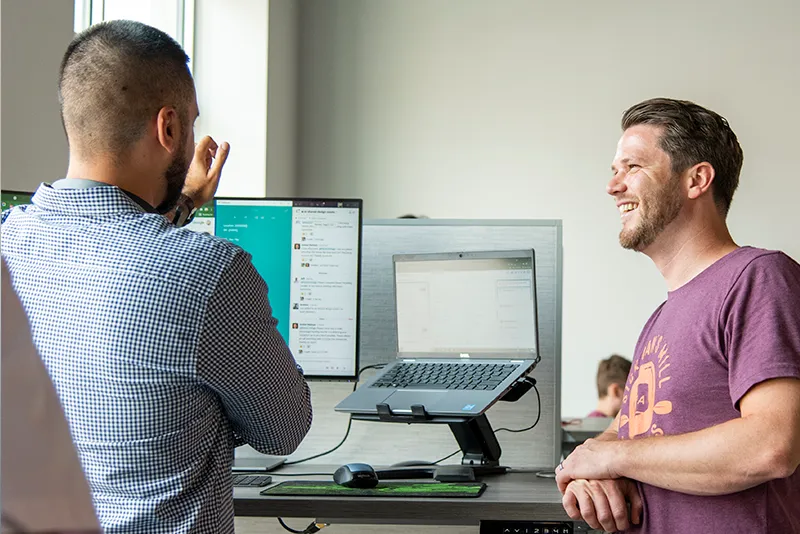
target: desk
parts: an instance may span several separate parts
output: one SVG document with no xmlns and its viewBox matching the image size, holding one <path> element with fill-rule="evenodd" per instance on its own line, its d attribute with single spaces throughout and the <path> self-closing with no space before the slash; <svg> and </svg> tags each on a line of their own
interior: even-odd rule
<svg viewBox="0 0 800 534">
<path fill-rule="evenodd" d="M 482 478 L 488 487 L 480 498 L 404 498 L 289 496 L 259 496 L 260 488 L 234 488 L 234 507 L 236 516 L 285 517 L 310 517 L 333 524 L 360 524 L 476 525 L 482 520 L 518 520 L 571 521 L 561 505 L 561 496 L 553 479 L 537 477 L 535 472 L 521 470 Z M 332 473 L 337 466 L 310 465 L 302 466 L 287 467 L 285 472 Z M 322 476 L 309 476 L 291 479 L 331 480 Z M 280 471 L 272 473 L 275 483 L 289 479 L 280 476 Z"/>
<path fill-rule="evenodd" d="M 585 441 L 598 435 L 605 431 L 613 421 L 613 418 L 583 418 L 562 422 L 562 454 L 565 458 L 579 445 Z"/>
<path fill-rule="evenodd" d="M 575 441 L 582 442 L 588 439 L 592 438 L 608 429 L 614 419 L 602 417 L 594 417 L 590 418 L 585 418 L 562 422 L 562 431 L 572 437 Z"/>
</svg>

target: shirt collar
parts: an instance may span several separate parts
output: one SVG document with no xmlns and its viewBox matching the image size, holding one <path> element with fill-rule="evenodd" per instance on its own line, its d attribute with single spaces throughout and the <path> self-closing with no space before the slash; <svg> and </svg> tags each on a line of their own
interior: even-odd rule
<svg viewBox="0 0 800 534">
<path fill-rule="evenodd" d="M 45 183 L 41 184 L 32 198 L 32 204 L 44 210 L 62 213 L 68 215 L 95 217 L 114 216 L 125 213 L 156 212 L 146 202 L 142 201 L 144 206 L 132 198 L 130 194 L 113 185 L 105 184 L 97 186 L 78 188 L 64 186 L 70 184 L 60 184 L 61 180 L 52 185 Z"/>
<path fill-rule="evenodd" d="M 130 192 L 107 183 L 94 180 L 78 178 L 64 178 L 56 181 L 52 184 L 52 189 L 88 189 L 100 187 L 115 187 L 118 189 L 139 205 L 145 211 L 151 213 L 157 213 L 156 209 L 140 197 Z"/>
</svg>

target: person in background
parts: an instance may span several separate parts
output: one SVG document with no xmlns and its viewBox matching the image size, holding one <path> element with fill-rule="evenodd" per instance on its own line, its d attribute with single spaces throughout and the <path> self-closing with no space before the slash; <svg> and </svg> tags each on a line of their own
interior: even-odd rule
<svg viewBox="0 0 800 534">
<path fill-rule="evenodd" d="M 587 417 L 616 417 L 621 407 L 626 381 L 631 368 L 631 361 L 619 355 L 614 354 L 599 363 L 597 373 L 598 401 L 596 409 L 587 415 Z"/>
<path fill-rule="evenodd" d="M 55 390 L 46 370 L 32 342 L 28 321 L 20 302 L 12 287 L 5 262 L 2 262 L 2 345 L 0 369 L 2 369 L 0 431 L 2 438 L 0 471 L 2 475 L 2 532 L 101 533 L 92 503 L 90 492 L 70 436 L 69 428 Z"/>
<path fill-rule="evenodd" d="M 94 25 L 74 38 L 63 57 L 59 75 L 59 100 L 69 147 L 69 164 L 65 178 L 39 187 L 30 205 L 17 207 L 2 214 L 2 253 L 31 324 L 34 341 L 60 397 L 102 527 L 105 533 L 232 533 L 234 529 L 232 466 L 234 447 L 247 443 L 264 454 L 286 455 L 294 451 L 309 430 L 312 417 L 309 388 L 286 343 L 276 329 L 265 285 L 245 251 L 227 240 L 181 228 L 196 207 L 206 205 L 216 191 L 229 147 L 206 136 L 194 145 L 194 123 L 200 113 L 185 51 L 164 32 L 137 22 L 117 20 Z"/>
<path fill-rule="evenodd" d="M 667 288 L 666 300 L 652 313 L 637 342 L 632 369 L 624 391 L 621 411 L 605 433 L 578 446 L 556 469 L 556 478 L 566 512 L 574 519 L 583 518 L 591 527 L 651 534 L 667 534 L 704 531 L 758 534 L 800 532 L 800 269 L 798 263 L 780 251 L 737 245 L 725 223 L 742 167 L 743 151 L 726 118 L 689 101 L 659 98 L 636 104 L 623 114 L 622 129 L 607 188 L 621 218 L 620 245 L 648 256 L 659 270 Z M 636 289 L 620 287 L 621 294 Z"/>
</svg>

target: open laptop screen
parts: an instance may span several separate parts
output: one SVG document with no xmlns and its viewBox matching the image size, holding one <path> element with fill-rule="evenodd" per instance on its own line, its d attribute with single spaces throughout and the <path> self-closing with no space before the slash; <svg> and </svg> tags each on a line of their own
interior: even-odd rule
<svg viewBox="0 0 800 534">
<path fill-rule="evenodd" d="M 434 357 L 509 358 L 536 358 L 538 353 L 534 254 L 532 250 L 522 251 L 473 252 L 438 254 L 394 255 L 398 351 L 398 357 Z"/>
</svg>

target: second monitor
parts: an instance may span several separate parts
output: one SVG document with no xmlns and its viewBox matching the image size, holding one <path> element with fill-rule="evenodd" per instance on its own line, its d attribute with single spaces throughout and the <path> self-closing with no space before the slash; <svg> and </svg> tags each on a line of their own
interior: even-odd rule
<svg viewBox="0 0 800 534">
<path fill-rule="evenodd" d="M 273 315 L 278 319 L 278 329 L 307 377 L 354 378 L 357 374 L 359 334 L 359 304 L 362 201 L 357 199 L 342 200 L 320 199 L 267 199 L 217 198 L 215 204 L 215 234 L 239 245 L 252 256 L 253 264 L 268 286 Z"/>
</svg>

